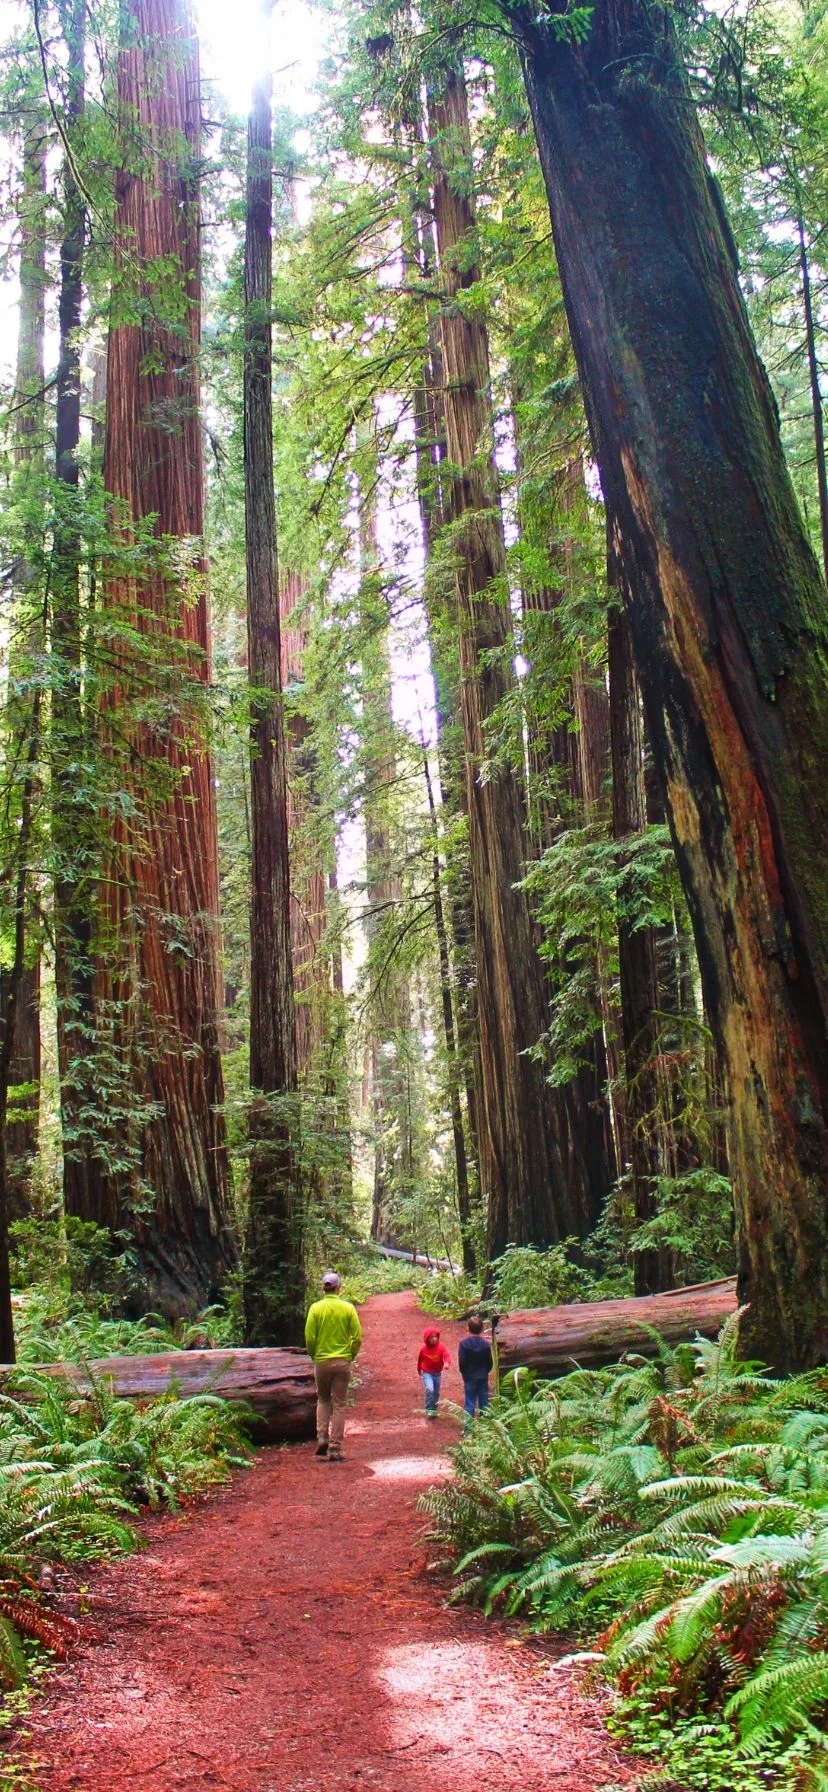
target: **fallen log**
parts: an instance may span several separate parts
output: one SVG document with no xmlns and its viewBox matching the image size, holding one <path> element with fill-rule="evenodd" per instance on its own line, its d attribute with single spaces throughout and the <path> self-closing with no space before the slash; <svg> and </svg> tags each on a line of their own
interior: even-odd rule
<svg viewBox="0 0 828 1792">
<path fill-rule="evenodd" d="M 448 1259 L 433 1258 L 426 1253 L 404 1250 L 400 1248 L 376 1244 L 371 1247 L 378 1254 L 387 1259 L 398 1260 L 409 1262 L 414 1266 L 452 1273 L 454 1275 L 459 1274 L 459 1268 Z"/>
<path fill-rule="evenodd" d="M 253 1436 L 267 1443 L 311 1438 L 315 1431 L 315 1387 L 312 1363 L 302 1349 L 240 1348 L 195 1350 L 97 1359 L 88 1364 L 64 1363 L 40 1366 L 32 1372 L 62 1377 L 74 1385 L 81 1396 L 97 1382 L 108 1382 L 116 1396 L 143 1401 L 153 1400 L 173 1389 L 183 1399 L 211 1392 L 234 1404 L 245 1404 L 254 1414 Z M 30 1365 L 1 1365 L 0 1384 L 24 1374 Z"/>
<path fill-rule="evenodd" d="M 650 1296 L 515 1311 L 499 1316 L 494 1325 L 500 1373 L 524 1366 L 549 1379 L 566 1374 L 575 1367 L 597 1368 L 618 1360 L 626 1351 L 651 1356 L 657 1349 L 652 1330 L 671 1346 L 699 1335 L 714 1338 L 737 1305 L 735 1277 Z"/>
</svg>

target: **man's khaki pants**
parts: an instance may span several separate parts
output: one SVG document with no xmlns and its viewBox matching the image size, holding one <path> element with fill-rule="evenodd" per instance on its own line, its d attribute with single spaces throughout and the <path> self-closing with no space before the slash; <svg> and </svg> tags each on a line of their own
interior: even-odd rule
<svg viewBox="0 0 828 1792">
<path fill-rule="evenodd" d="M 317 1392 L 317 1442 L 329 1441 L 332 1449 L 341 1449 L 345 1425 L 347 1394 L 352 1364 L 346 1359 L 334 1358 L 315 1363 L 315 1377 Z"/>
</svg>

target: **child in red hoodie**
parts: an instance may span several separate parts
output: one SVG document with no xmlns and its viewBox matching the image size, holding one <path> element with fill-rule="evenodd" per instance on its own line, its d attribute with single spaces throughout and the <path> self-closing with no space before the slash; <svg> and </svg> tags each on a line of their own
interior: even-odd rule
<svg viewBox="0 0 828 1792">
<path fill-rule="evenodd" d="M 450 1357 L 446 1348 L 440 1341 L 440 1334 L 437 1328 L 430 1326 L 425 1331 L 417 1362 L 417 1369 L 423 1383 L 425 1399 L 425 1414 L 428 1419 L 436 1419 L 443 1370 L 450 1365 Z"/>
</svg>

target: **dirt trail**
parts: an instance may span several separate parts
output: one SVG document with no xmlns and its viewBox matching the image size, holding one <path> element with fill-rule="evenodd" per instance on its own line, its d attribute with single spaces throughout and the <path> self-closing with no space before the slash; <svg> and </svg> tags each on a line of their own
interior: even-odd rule
<svg viewBox="0 0 828 1792">
<path fill-rule="evenodd" d="M 548 1659 L 472 1611 L 443 1607 L 439 1590 L 426 1578 L 416 1497 L 447 1465 L 442 1455 L 457 1426 L 446 1414 L 429 1426 L 420 1412 L 415 1357 L 424 1321 L 411 1295 L 375 1297 L 363 1311 L 365 1337 L 358 1402 L 346 1435 L 347 1460 L 340 1467 L 315 1460 L 312 1444 L 270 1450 L 225 1492 L 181 1517 L 152 1522 L 147 1552 L 95 1575 L 91 1591 L 94 1640 L 53 1681 L 31 1724 L 31 1756 L 43 1792 L 205 1792 L 326 1792 L 330 1788 L 373 1788 L 377 1792 L 469 1792 L 483 1784 L 506 1792 L 633 1792 L 636 1774 L 619 1760 L 603 1730 L 599 1708 L 575 1690 L 571 1670 L 552 1671 Z M 444 1379 L 444 1394 L 457 1399 L 456 1345 L 462 1328 L 443 1326 L 455 1365 Z"/>
</svg>

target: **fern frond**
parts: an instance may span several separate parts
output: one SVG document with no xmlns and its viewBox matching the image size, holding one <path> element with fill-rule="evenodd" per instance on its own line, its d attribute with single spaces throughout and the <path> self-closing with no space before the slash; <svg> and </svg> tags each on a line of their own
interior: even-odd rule
<svg viewBox="0 0 828 1792">
<path fill-rule="evenodd" d="M 769 1735 L 784 1736 L 794 1734 L 809 1713 L 824 1706 L 828 1700 L 828 1653 L 809 1652 L 793 1661 L 760 1671 L 735 1693 L 726 1705 L 726 1715 L 738 1717 L 742 1739 L 748 1742 Z"/>
</svg>

